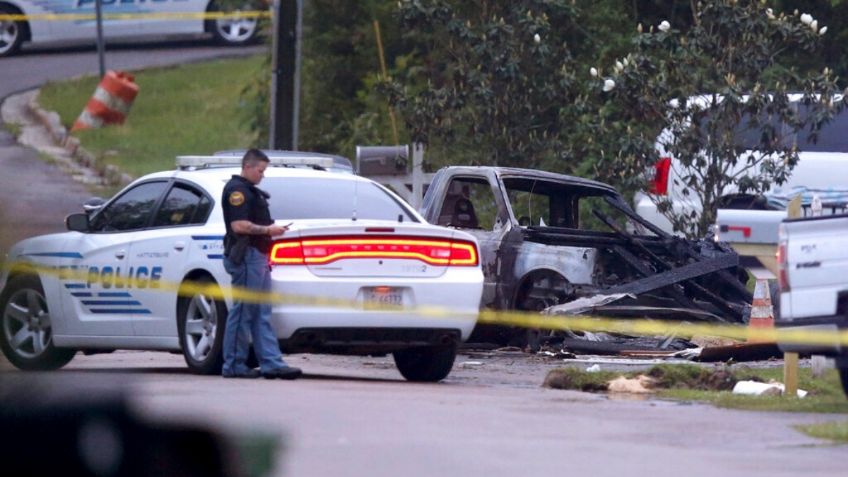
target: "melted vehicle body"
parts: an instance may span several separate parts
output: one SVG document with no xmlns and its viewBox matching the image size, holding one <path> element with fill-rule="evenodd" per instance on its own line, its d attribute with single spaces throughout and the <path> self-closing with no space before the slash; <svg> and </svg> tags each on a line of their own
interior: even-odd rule
<svg viewBox="0 0 848 477">
<path fill-rule="evenodd" d="M 615 303 L 620 306 L 690 309 L 699 317 L 708 316 L 720 321 L 742 322 L 747 318 L 750 296 L 738 276 L 738 257 L 729 247 L 708 240 L 692 241 L 668 235 L 634 213 L 615 189 L 608 185 L 586 179 L 534 170 L 491 167 L 447 167 L 436 173 L 424 199 L 422 214 L 431 223 L 463 229 L 476 237 L 480 244 L 485 283 L 481 307 L 495 309 L 540 310 L 581 297 L 599 294 L 624 293 L 631 296 Z"/>
</svg>

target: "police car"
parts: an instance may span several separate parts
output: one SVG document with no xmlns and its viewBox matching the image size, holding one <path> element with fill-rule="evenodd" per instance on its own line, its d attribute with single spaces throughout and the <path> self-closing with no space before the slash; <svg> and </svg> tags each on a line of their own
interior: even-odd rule
<svg viewBox="0 0 848 477">
<path fill-rule="evenodd" d="M 20 369 L 56 369 L 68 363 L 77 351 L 98 352 L 120 349 L 181 351 L 190 370 L 202 374 L 220 373 L 224 322 L 233 300 L 229 277 L 222 264 L 224 225 L 220 198 L 227 179 L 240 172 L 240 155 L 178 157 L 178 170 L 142 176 L 92 213 L 71 214 L 65 221 L 69 232 L 33 237 L 13 246 L 6 262 L 19 264 L 0 274 L 0 347 L 10 362 Z M 274 292 L 295 300 L 273 303 L 272 322 L 284 351 L 363 355 L 392 353 L 401 375 L 412 381 L 439 381 L 450 372 L 459 342 L 467 338 L 476 323 L 483 283 L 477 243 L 471 234 L 430 224 L 390 190 L 366 178 L 343 172 L 333 157 L 315 154 L 268 152 L 272 160 L 259 187 L 270 193 L 271 216 L 281 225 L 292 223 L 287 233 L 276 240 L 269 258 Z"/>
<path fill-rule="evenodd" d="M 201 14 L 218 10 L 213 0 L 102 0 L 103 34 L 106 39 L 143 37 L 160 38 L 165 36 L 209 33 L 220 43 L 228 45 L 243 45 L 251 42 L 258 33 L 256 18 L 235 18 L 203 19 Z M 25 41 L 34 45 L 50 43 L 93 43 L 96 38 L 96 23 L 94 19 L 96 0 L 0 0 L 0 15 L 25 15 L 33 17 L 25 20 L 0 20 L 0 57 L 14 54 Z M 67 19 L 55 15 L 68 15 Z M 246 6 L 244 10 L 255 10 Z"/>
</svg>

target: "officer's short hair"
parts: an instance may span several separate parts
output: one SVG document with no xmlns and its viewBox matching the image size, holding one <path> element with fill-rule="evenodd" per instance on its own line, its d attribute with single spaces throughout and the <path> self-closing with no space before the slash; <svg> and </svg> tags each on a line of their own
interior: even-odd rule
<svg viewBox="0 0 848 477">
<path fill-rule="evenodd" d="M 266 154 L 260 150 L 255 148 L 250 148 L 252 149 L 247 150 L 242 160 L 242 168 L 249 167 L 247 166 L 254 167 L 260 162 L 264 162 L 268 163 L 270 161 Z"/>
</svg>

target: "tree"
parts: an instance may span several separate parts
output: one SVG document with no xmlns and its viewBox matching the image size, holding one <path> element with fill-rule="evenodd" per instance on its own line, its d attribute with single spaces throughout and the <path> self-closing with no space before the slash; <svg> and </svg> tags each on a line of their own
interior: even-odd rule
<svg viewBox="0 0 848 477">
<path fill-rule="evenodd" d="M 565 172 L 577 170 L 583 157 L 581 148 L 568 140 L 570 129 L 587 112 L 585 70 L 580 67 L 580 55 L 617 46 L 615 42 L 604 41 L 617 26 L 615 22 L 597 22 L 605 28 L 588 29 L 590 17 L 569 0 L 524 0 L 508 2 L 479 0 L 472 2 L 442 0 L 420 1 L 400 1 L 398 14 L 403 29 L 422 52 L 420 74 L 412 83 L 395 83 L 387 90 L 393 101 L 403 112 L 409 133 L 414 141 L 433 146 L 448 144 L 451 151 L 441 150 L 454 161 L 506 166 L 544 167 Z M 591 14 L 608 14 L 610 10 L 595 11 Z"/>
<path fill-rule="evenodd" d="M 759 195 L 768 190 L 773 183 L 784 183 L 799 158 L 794 138 L 798 134 L 808 134 L 814 139 L 818 129 L 843 107 L 843 101 L 835 101 L 837 79 L 827 67 L 821 72 L 800 73 L 786 61 L 790 54 L 814 52 L 827 29 L 807 14 L 778 15 L 758 1 L 718 0 L 695 6 L 694 26 L 684 33 L 665 22 L 636 36 L 633 51 L 617 62 L 608 75 L 599 72 L 594 79 L 600 122 L 614 120 L 632 125 L 639 120 L 665 128 L 659 140 L 661 148 L 678 162 L 680 178 L 675 184 L 687 198 L 682 202 L 704 205 L 701 215 L 690 207 L 676 208 L 668 196 L 655 195 L 651 197 L 676 230 L 691 236 L 702 236 L 715 220 L 715 210 L 722 197 L 731 192 Z M 605 178 L 640 178 L 658 157 L 649 145 L 653 139 L 648 134 L 631 137 L 599 159 L 595 169 Z M 599 141 L 608 147 L 617 144 L 607 136 Z M 790 101 L 792 91 L 800 95 L 800 102 Z"/>
</svg>

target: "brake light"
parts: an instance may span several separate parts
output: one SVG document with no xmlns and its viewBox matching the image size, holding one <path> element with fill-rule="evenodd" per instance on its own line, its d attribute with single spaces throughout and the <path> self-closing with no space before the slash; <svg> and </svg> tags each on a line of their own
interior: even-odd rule
<svg viewBox="0 0 848 477">
<path fill-rule="evenodd" d="M 660 195 L 666 195 L 668 192 L 668 183 L 671 164 L 671 158 L 667 157 L 663 157 L 658 160 L 654 167 L 654 173 L 650 183 L 650 187 L 649 189 L 650 193 Z"/>
<path fill-rule="evenodd" d="M 368 258 L 391 259 L 415 259 L 432 265 L 451 266 L 477 266 L 479 262 L 477 249 L 474 243 L 460 240 L 436 239 L 417 237 L 356 237 L 327 237 L 285 240 L 275 243 L 270 254 L 270 262 L 275 265 L 327 264 L 342 259 L 361 259 Z"/>
<path fill-rule="evenodd" d="M 787 245 L 787 241 L 783 233 L 783 226 L 780 225 L 779 241 L 776 253 L 776 260 L 778 267 L 778 280 L 781 291 L 786 292 L 790 291 L 790 287 L 787 270 L 788 266 Z"/>
</svg>

